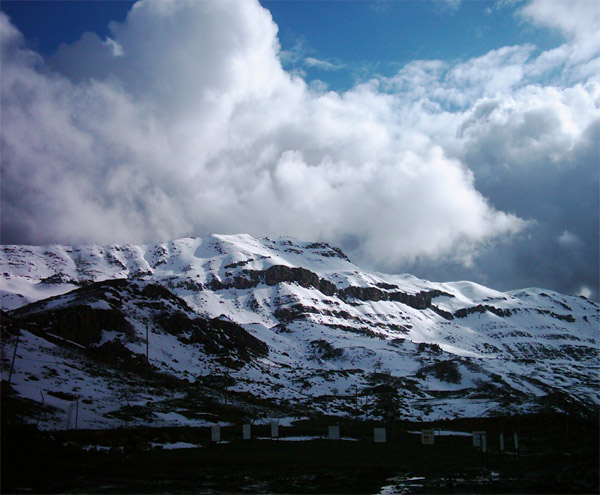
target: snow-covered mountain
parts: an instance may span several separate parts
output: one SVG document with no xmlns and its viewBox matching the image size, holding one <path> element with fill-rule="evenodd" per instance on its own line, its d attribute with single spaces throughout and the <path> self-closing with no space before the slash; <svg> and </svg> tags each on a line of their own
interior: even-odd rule
<svg viewBox="0 0 600 495">
<path fill-rule="evenodd" d="M 200 424 L 239 417 L 308 416 L 315 414 L 430 419 L 532 412 L 551 409 L 582 413 L 596 411 L 600 400 L 598 366 L 600 307 L 591 300 L 538 289 L 499 292 L 471 282 L 434 283 L 406 275 L 373 274 L 359 269 L 338 249 L 323 243 L 308 243 L 289 238 L 253 238 L 247 235 L 215 235 L 204 238 L 186 238 L 152 245 L 72 246 L 3 246 L 0 252 L 0 284 L 3 310 L 2 377 L 24 404 L 20 414 L 46 427 L 56 427 L 73 420 L 75 404 L 79 427 L 105 427 L 126 422 L 145 424 Z"/>
</svg>

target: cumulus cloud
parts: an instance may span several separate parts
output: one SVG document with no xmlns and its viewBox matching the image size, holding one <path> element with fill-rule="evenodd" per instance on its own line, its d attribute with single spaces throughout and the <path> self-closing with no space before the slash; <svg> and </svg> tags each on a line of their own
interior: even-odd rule
<svg viewBox="0 0 600 495">
<path fill-rule="evenodd" d="M 3 130 L 3 236 L 5 241 L 32 242 L 62 241 L 139 242 L 196 233 L 249 231 L 254 234 L 289 234 L 338 242 L 355 238 L 361 253 L 378 260 L 448 255 L 466 257 L 478 243 L 521 229 L 522 222 L 514 216 L 494 210 L 474 187 L 472 174 L 423 134 L 407 130 L 393 117 L 393 102 L 367 85 L 342 94 L 311 92 L 302 80 L 290 77 L 280 66 L 275 26 L 267 11 L 248 1 L 238 10 L 217 2 L 141 2 L 135 5 L 123 24 L 112 24 L 110 44 L 89 32 L 74 44 L 62 46 L 47 66 L 19 44 L 17 32 L 3 15 L 3 32 L 16 40 L 4 56 L 2 76 Z"/>
<path fill-rule="evenodd" d="M 600 22 L 600 7 L 595 0 L 557 0 L 550 2 L 543 0 L 533 0 L 521 9 L 520 14 L 523 18 L 528 20 L 536 24 L 559 30 L 568 37 L 577 39 L 582 38 L 595 38 L 596 42 L 600 41 L 600 34 L 597 29 Z"/>
<path fill-rule="evenodd" d="M 528 46 L 503 47 L 477 58 L 451 64 L 443 61 L 411 61 L 392 78 L 374 78 L 343 93 L 329 91 L 282 70 L 276 27 L 269 13 L 254 1 L 241 2 L 235 10 L 223 2 L 137 2 L 122 24 L 113 23 L 105 40 L 90 32 L 45 60 L 27 49 L 18 30 L 0 13 L 2 44 L 1 100 L 2 118 L 2 242 L 143 242 L 215 232 L 247 232 L 254 235 L 290 235 L 340 244 L 358 261 L 370 267 L 388 270 L 412 269 L 439 279 L 456 266 L 469 267 L 475 278 L 489 276 L 502 285 L 539 279 L 559 289 L 597 286 L 597 274 L 584 276 L 582 263 L 597 260 L 598 190 L 597 163 L 600 87 L 593 77 L 598 55 L 585 37 L 586 54 L 577 51 L 584 37 L 574 37 L 550 54 Z M 550 22 L 535 9 L 523 15 L 537 22 Z M 575 52 L 581 55 L 577 63 L 565 55 Z M 553 267 L 560 258 L 567 268 Z"/>
</svg>

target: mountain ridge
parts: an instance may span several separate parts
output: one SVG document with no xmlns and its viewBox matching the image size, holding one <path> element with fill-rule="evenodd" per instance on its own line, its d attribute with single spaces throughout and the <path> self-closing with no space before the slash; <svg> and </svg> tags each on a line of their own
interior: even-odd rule
<svg viewBox="0 0 600 495">
<path fill-rule="evenodd" d="M 299 241 L 288 237 L 256 239 L 243 235 L 186 238 L 148 245 L 4 246 L 0 250 L 2 309 L 12 322 L 3 346 L 4 379 L 15 334 L 20 334 L 30 359 L 56 359 L 56 351 L 46 350 L 49 340 L 62 352 L 67 340 L 85 348 L 86 359 L 109 348 L 142 367 L 149 346 L 149 369 L 174 378 L 184 390 L 212 375 L 227 373 L 232 381 L 226 393 L 236 394 L 240 414 L 249 414 L 250 403 L 258 401 L 273 414 L 284 416 L 320 414 L 361 415 L 421 418 L 518 413 L 548 408 L 555 410 L 574 408 L 583 413 L 595 410 L 600 402 L 598 390 L 598 330 L 600 311 L 596 302 L 533 287 L 503 293 L 472 282 L 431 282 L 411 276 L 365 272 L 351 262 L 342 251 L 325 243 Z M 99 384 L 75 390 L 60 376 L 40 379 L 44 371 L 31 365 L 24 352 L 14 369 L 14 389 L 21 396 L 39 402 L 39 390 L 57 389 L 104 404 L 99 408 L 83 407 L 82 420 L 91 427 L 106 427 L 119 416 L 118 400 L 101 390 L 100 382 L 113 380 L 81 371 L 80 381 Z M 175 397 L 140 401 L 138 415 L 131 420 L 145 423 L 161 414 L 186 424 L 199 420 L 202 404 L 187 409 L 188 417 L 171 404 Z M 137 393 L 127 389 L 127 394 L 148 397 L 155 386 L 147 379 Z M 56 409 L 45 424 L 51 425 L 68 405 L 52 400 Z M 206 393 L 217 398 L 223 391 L 207 385 Z M 165 410 L 160 413 L 147 411 L 154 402 Z M 152 346 L 144 344 L 147 331 Z M 88 329 L 90 338 L 78 338 Z"/>
</svg>

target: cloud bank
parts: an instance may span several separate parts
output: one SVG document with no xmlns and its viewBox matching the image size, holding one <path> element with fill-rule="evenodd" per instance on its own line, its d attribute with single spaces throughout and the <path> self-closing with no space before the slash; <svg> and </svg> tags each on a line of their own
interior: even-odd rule
<svg viewBox="0 0 600 495">
<path fill-rule="evenodd" d="M 346 248 L 359 262 L 384 270 L 457 263 L 479 272 L 481 260 L 504 248 L 505 268 L 494 262 L 485 273 L 518 272 L 524 259 L 514 253 L 548 255 L 548 262 L 566 260 L 574 284 L 597 287 L 598 205 L 599 51 L 591 33 L 587 38 L 542 3 L 530 3 L 522 12 L 523 19 L 563 30 L 568 39 L 563 46 L 544 53 L 530 46 L 507 47 L 455 64 L 438 61 L 412 61 L 391 78 L 376 78 L 341 94 L 321 90 L 282 70 L 276 27 L 268 11 L 254 1 L 240 2 L 234 10 L 225 2 L 140 2 L 134 5 L 123 24 L 113 23 L 107 40 L 87 32 L 76 44 L 64 45 L 47 61 L 28 49 L 19 31 L 0 12 L 1 56 L 2 241 L 19 243 L 146 242 L 217 232 L 245 232 L 255 235 L 287 235 L 328 241 Z M 571 262 L 596 259 L 596 275 L 585 276 Z"/>
</svg>

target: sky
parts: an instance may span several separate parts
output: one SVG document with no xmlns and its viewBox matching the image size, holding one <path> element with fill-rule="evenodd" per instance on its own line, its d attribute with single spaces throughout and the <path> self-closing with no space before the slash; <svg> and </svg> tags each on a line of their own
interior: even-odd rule
<svg viewBox="0 0 600 495">
<path fill-rule="evenodd" d="M 391 273 L 409 273 L 433 280 L 472 280 L 503 291 L 534 286 L 598 299 L 599 272 L 600 64 L 600 3 L 586 0 L 414 1 L 172 1 L 145 0 L 138 2 L 66 2 L 4 1 L 0 4 L 1 238 L 2 244 L 147 243 L 211 233 L 244 233 L 325 241 L 342 248 L 359 267 Z"/>
</svg>

